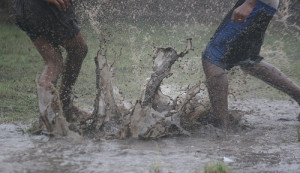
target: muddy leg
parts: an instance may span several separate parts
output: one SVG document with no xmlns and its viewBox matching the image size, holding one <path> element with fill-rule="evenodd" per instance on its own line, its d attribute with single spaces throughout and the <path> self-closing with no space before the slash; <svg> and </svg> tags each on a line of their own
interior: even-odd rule
<svg viewBox="0 0 300 173">
<path fill-rule="evenodd" d="M 63 60 L 60 49 L 57 47 L 53 45 L 43 37 L 41 37 L 34 41 L 34 44 L 37 49 L 43 58 L 45 62 L 45 66 L 43 71 L 40 77 L 39 84 L 39 85 L 47 90 L 51 90 L 51 85 L 55 85 L 59 75 L 61 72 L 63 68 Z"/>
<path fill-rule="evenodd" d="M 241 67 L 242 69 L 251 75 L 260 79 L 272 86 L 287 94 L 291 97 L 300 105 L 300 87 L 296 84 L 278 69 L 272 65 L 263 61 L 253 66 L 245 66 Z M 300 113 L 298 116 L 298 120 L 300 121 Z"/>
<path fill-rule="evenodd" d="M 273 87 L 287 94 L 291 97 L 300 105 L 300 87 L 296 84 L 278 69 L 272 65 L 263 61 L 261 61 L 261 62 L 253 66 L 245 66 L 241 67 L 242 69 L 251 75 L 260 79 L 267 83 Z"/>
<path fill-rule="evenodd" d="M 68 122 L 73 121 L 72 112 L 72 106 L 71 96 L 72 88 L 75 83 L 80 71 L 82 63 L 87 53 L 88 49 L 86 44 L 80 32 L 74 39 L 66 41 L 63 45 L 67 52 L 67 57 L 64 66 L 60 91 L 60 96 L 63 106 L 64 113 L 67 119 Z"/>
<path fill-rule="evenodd" d="M 54 97 L 53 92 L 54 87 L 59 75 L 61 72 L 63 68 L 63 60 L 60 49 L 56 46 L 55 46 L 48 41 L 42 36 L 36 40 L 35 39 L 34 44 L 44 60 L 45 64 L 44 70 L 43 71 L 40 77 L 37 89 L 39 98 L 38 97 L 39 106 L 39 110 L 41 114 L 41 119 L 40 126 L 41 124 L 41 129 L 47 128 L 50 132 L 52 127 L 49 123 L 55 118 L 56 105 L 51 105 Z M 50 105 L 49 109 L 54 110 L 47 116 L 43 116 L 48 108 Z M 51 107 L 54 106 L 53 108 Z"/>
<path fill-rule="evenodd" d="M 211 63 L 204 59 L 202 59 L 203 68 L 206 76 L 209 96 L 212 107 L 212 118 L 214 125 L 222 127 L 227 128 L 228 123 L 229 119 L 228 114 L 228 82 L 227 77 L 225 71 L 221 68 Z"/>
</svg>

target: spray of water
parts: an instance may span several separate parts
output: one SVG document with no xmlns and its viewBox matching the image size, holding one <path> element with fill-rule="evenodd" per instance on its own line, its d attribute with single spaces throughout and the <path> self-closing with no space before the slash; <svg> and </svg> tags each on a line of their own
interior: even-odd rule
<svg viewBox="0 0 300 173">
<path fill-rule="evenodd" d="M 216 0 L 218 1 L 172 0 L 161 1 L 149 0 L 134 0 L 122 1 L 94 0 L 92 1 L 83 1 L 77 4 L 77 10 L 80 21 L 83 25 L 83 31 L 89 34 L 88 40 L 93 45 L 99 45 L 99 40 L 105 39 L 106 48 L 108 53 L 108 58 L 110 62 L 116 62 L 114 70 L 117 84 L 126 96 L 130 98 L 137 97 L 143 87 L 151 71 L 151 58 L 154 47 L 172 47 L 178 50 L 183 50 L 185 45 L 185 38 L 193 38 L 193 42 L 195 51 L 175 64 L 172 76 L 163 83 L 170 85 L 175 85 L 179 88 L 183 88 L 205 80 L 201 63 L 201 54 L 210 38 L 221 20 L 234 4 L 235 0 L 226 1 Z M 267 61 L 283 70 L 289 76 L 298 82 L 299 69 L 300 65 L 298 58 L 300 54 L 296 49 L 300 44 L 300 27 L 296 22 L 297 16 L 297 9 L 299 5 L 296 0 L 281 0 L 280 7 L 276 15 L 272 21 L 266 35 L 265 43 L 261 50 L 261 54 Z M 237 68 L 228 73 L 231 80 L 231 91 L 232 95 L 244 95 L 243 93 L 260 90 L 265 91 L 268 87 L 258 81 L 251 78 L 243 73 Z M 83 73 L 92 74 L 93 70 L 83 70 Z M 274 95 L 273 91 L 265 96 Z M 97 49 L 97 46 L 93 46 L 89 49 Z"/>
</svg>

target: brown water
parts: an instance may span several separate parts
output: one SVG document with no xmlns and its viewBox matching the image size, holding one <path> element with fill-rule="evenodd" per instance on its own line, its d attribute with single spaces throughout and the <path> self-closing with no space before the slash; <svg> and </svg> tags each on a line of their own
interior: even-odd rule
<svg viewBox="0 0 300 173">
<path fill-rule="evenodd" d="M 51 139 L 45 136 L 29 136 L 21 131 L 26 127 L 23 125 L 5 124 L 0 125 L 0 172 L 153 172 L 155 168 L 159 168 L 161 172 L 189 172 L 202 171 L 205 164 L 215 161 L 224 161 L 236 172 L 283 172 L 292 173 L 300 172 L 300 143 L 298 140 L 297 127 L 299 127 L 299 123 L 296 118 L 300 111 L 299 106 L 289 101 L 251 100 L 246 101 L 237 101 L 232 103 L 231 108 L 233 109 L 237 108 L 247 112 L 242 119 L 244 130 L 240 130 L 235 132 L 224 132 L 208 125 L 203 127 L 190 137 L 173 137 L 156 140 L 145 141 L 132 139 L 126 140 L 113 140 L 93 141 L 87 139 L 83 141 L 73 141 L 66 139 Z"/>
</svg>

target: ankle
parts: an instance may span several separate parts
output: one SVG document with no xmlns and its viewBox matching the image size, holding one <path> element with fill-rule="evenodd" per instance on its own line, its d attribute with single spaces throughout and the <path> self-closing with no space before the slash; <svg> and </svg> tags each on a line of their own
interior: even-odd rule
<svg viewBox="0 0 300 173">
<path fill-rule="evenodd" d="M 228 127 L 229 121 L 229 117 L 227 115 L 217 116 L 215 114 L 211 114 L 209 120 L 210 118 L 209 123 L 218 128 L 226 129 Z"/>
</svg>

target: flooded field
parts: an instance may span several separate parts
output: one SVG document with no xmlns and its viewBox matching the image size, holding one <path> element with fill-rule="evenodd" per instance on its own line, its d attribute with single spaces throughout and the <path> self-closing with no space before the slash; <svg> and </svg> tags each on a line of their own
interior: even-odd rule
<svg viewBox="0 0 300 173">
<path fill-rule="evenodd" d="M 51 139 L 45 136 L 30 136 L 22 131 L 27 127 L 23 125 L 7 124 L 0 124 L 0 172 L 118 172 L 152 172 L 156 171 L 165 172 L 176 172 L 180 173 L 187 172 L 203 172 L 205 164 L 218 161 L 225 162 L 235 172 L 278 172 L 295 173 L 300 170 L 300 143 L 298 140 L 298 135 L 299 121 L 296 120 L 300 110 L 298 105 L 290 101 L 274 101 L 258 99 L 253 100 L 237 101 L 231 103 L 231 108 L 244 111 L 245 113 L 242 118 L 242 128 L 233 132 L 225 132 L 209 125 L 201 127 L 198 131 L 195 131 L 191 137 L 173 137 L 147 141 L 131 139 L 127 140 L 103 140 L 97 141 L 88 139 L 81 141 L 73 141 L 66 139 Z"/>
</svg>

